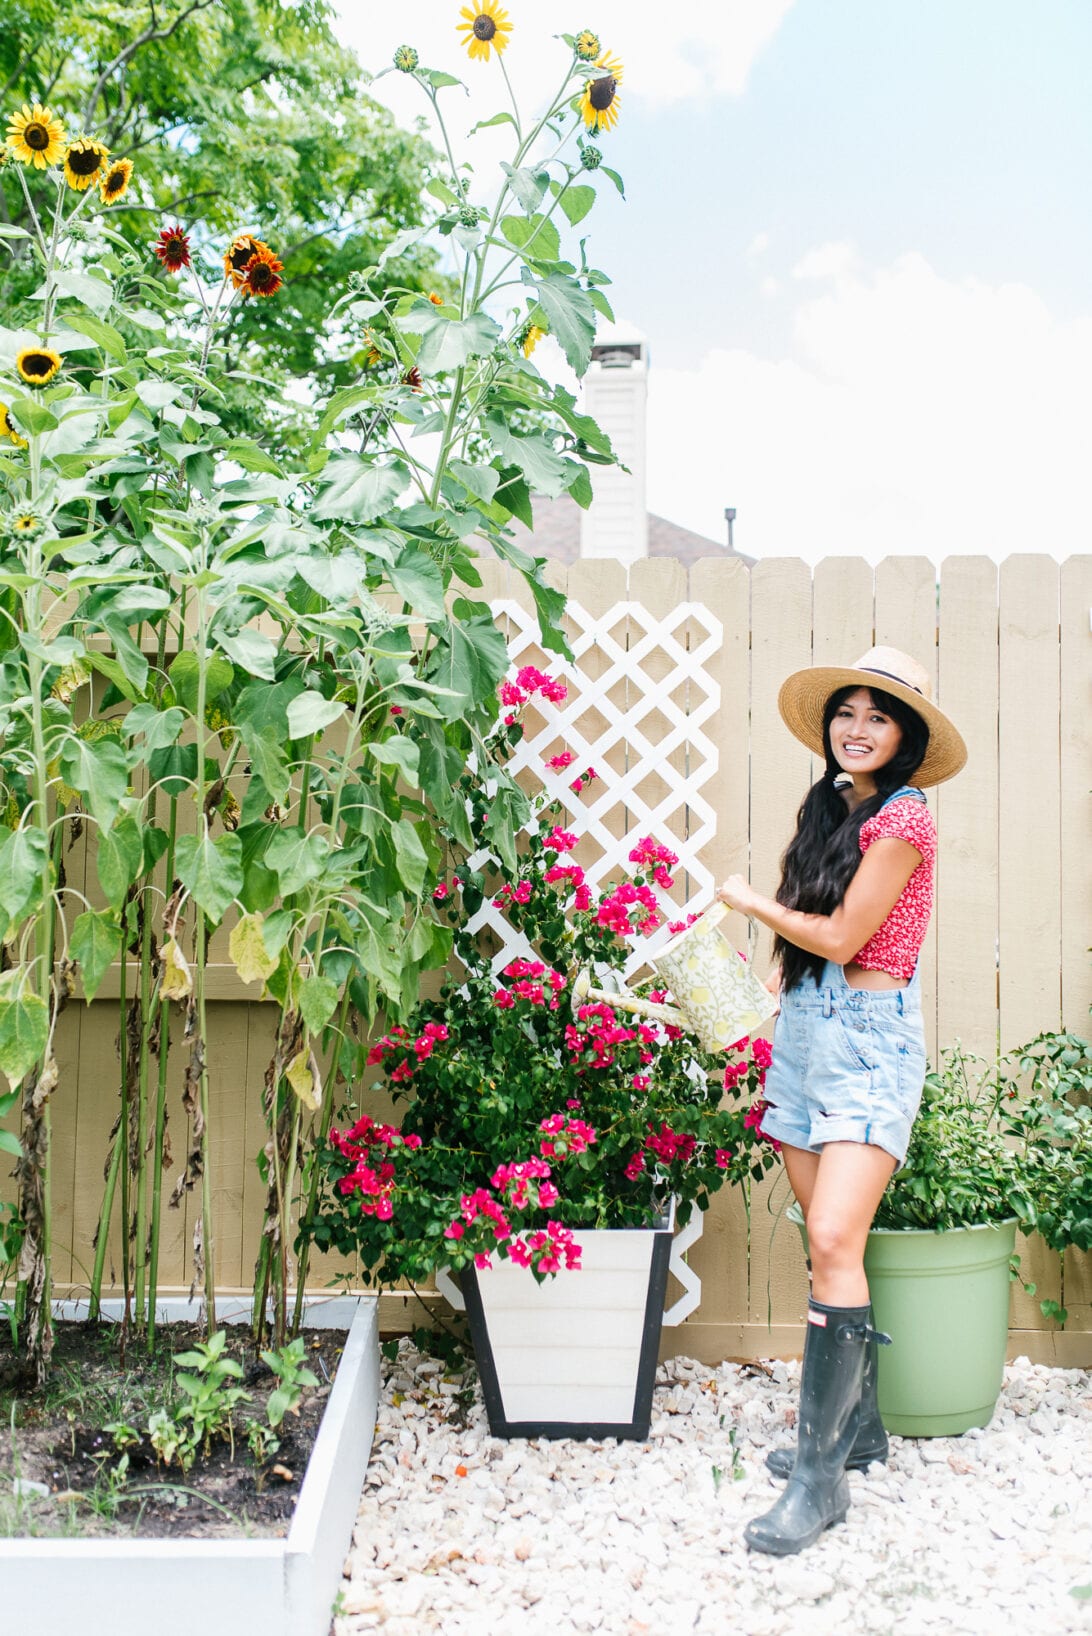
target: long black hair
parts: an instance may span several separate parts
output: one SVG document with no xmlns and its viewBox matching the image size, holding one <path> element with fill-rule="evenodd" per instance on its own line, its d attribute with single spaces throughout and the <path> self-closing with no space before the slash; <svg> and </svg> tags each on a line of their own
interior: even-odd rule
<svg viewBox="0 0 1092 1636">
<path fill-rule="evenodd" d="M 812 786 L 799 809 L 796 832 L 783 857 L 781 882 L 775 897 L 780 904 L 810 913 L 829 915 L 839 906 L 861 861 L 859 838 L 861 827 L 896 789 L 910 782 L 926 755 L 930 732 L 924 719 L 901 699 L 876 688 L 869 688 L 874 708 L 891 718 L 901 730 L 901 740 L 893 758 L 875 773 L 876 792 L 850 812 L 834 780 L 843 772 L 831 750 L 829 728 L 838 709 L 859 687 L 857 683 L 836 690 L 826 702 L 822 721 L 826 766 L 825 775 Z M 793 989 L 810 971 L 818 983 L 826 960 L 776 935 L 774 941 L 774 956 L 781 964 L 784 989 Z"/>
</svg>

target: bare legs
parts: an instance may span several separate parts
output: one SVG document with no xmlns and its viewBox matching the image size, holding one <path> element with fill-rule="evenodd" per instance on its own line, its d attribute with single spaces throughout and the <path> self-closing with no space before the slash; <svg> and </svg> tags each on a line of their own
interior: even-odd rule
<svg viewBox="0 0 1092 1636">
<path fill-rule="evenodd" d="M 881 1148 L 860 1143 L 834 1142 L 826 1144 L 820 1155 L 786 1145 L 782 1151 L 791 1187 L 805 1214 L 812 1271 L 814 1299 L 827 1305 L 842 1307 L 867 1306 L 869 1296 L 863 1261 L 867 1236 L 880 1199 L 895 1168 L 895 1159 Z"/>
</svg>

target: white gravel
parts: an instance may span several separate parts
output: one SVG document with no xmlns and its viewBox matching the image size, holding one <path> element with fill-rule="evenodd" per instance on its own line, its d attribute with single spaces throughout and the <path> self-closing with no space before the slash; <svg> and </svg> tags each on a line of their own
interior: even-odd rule
<svg viewBox="0 0 1092 1636">
<path fill-rule="evenodd" d="M 847 1520 L 798 1557 L 780 1560 L 748 1552 L 741 1541 L 745 1520 L 771 1505 L 780 1487 L 763 1469 L 766 1449 L 790 1437 L 800 1365 L 789 1363 L 708 1366 L 680 1357 L 660 1369 L 648 1443 L 500 1440 L 490 1437 L 473 1372 L 464 1381 L 402 1341 L 397 1362 L 386 1362 L 376 1438 L 343 1586 L 336 1636 L 381 1629 L 389 1636 L 439 1631 L 445 1636 L 564 1636 L 584 1632 L 615 1636 L 818 1636 L 849 1631 L 869 1636 L 1053 1636 L 1074 1631 L 1092 1636 L 1092 1379 L 1087 1371 L 1048 1369 L 1019 1358 L 1006 1372 L 1003 1394 L 990 1427 L 951 1439 L 893 1440 L 890 1465 L 850 1474 L 852 1507 Z"/>
</svg>

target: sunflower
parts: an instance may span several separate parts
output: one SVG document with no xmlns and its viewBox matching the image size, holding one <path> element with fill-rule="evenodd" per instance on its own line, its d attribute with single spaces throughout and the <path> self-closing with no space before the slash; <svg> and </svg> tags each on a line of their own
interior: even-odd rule
<svg viewBox="0 0 1092 1636">
<path fill-rule="evenodd" d="M 423 389 L 423 379 L 420 369 L 415 365 L 409 368 L 402 376 L 402 384 L 409 386 L 413 392 L 420 393 Z"/>
<path fill-rule="evenodd" d="M 436 292 L 429 292 L 428 299 L 430 303 L 441 307 L 444 303 L 444 298 Z"/>
<path fill-rule="evenodd" d="M 593 61 L 601 54 L 602 48 L 599 38 L 594 31 L 585 29 L 580 31 L 575 37 L 574 44 L 575 54 L 580 60 L 588 62 Z"/>
<path fill-rule="evenodd" d="M 415 48 L 409 45 L 402 45 L 396 49 L 393 59 L 393 64 L 395 68 L 404 73 L 412 73 L 418 65 L 419 57 Z"/>
<path fill-rule="evenodd" d="M 533 323 L 529 323 L 524 330 L 520 338 L 520 345 L 524 357 L 529 358 L 540 340 L 548 333 L 545 329 Z"/>
<path fill-rule="evenodd" d="M 161 229 L 157 240 L 152 246 L 153 252 L 167 271 L 176 272 L 191 265 L 189 238 L 180 225 Z"/>
<path fill-rule="evenodd" d="M 240 286 L 244 295 L 265 298 L 275 295 L 284 282 L 280 275 L 284 265 L 264 243 L 250 258 L 246 264 Z"/>
<path fill-rule="evenodd" d="M 623 65 L 616 59 L 611 59 L 606 52 L 598 58 L 595 66 L 603 71 L 599 76 L 586 82 L 584 92 L 580 102 L 580 108 L 586 127 L 594 134 L 611 130 L 617 121 L 619 110 L 618 88 L 623 80 Z"/>
<path fill-rule="evenodd" d="M 485 61 L 489 59 L 492 47 L 496 49 L 499 55 L 506 47 L 512 28 L 507 12 L 498 5 L 495 0 L 479 0 L 477 7 L 462 7 L 460 15 L 467 20 L 457 25 L 457 32 L 464 33 L 467 37 L 462 43 L 467 47 L 470 57 Z"/>
<path fill-rule="evenodd" d="M 90 187 L 99 177 L 107 160 L 109 149 L 102 143 L 87 137 L 81 137 L 68 146 L 64 158 L 64 170 L 67 183 L 74 190 L 83 191 Z"/>
<path fill-rule="evenodd" d="M 33 107 L 24 103 L 22 110 L 11 115 L 7 135 L 10 153 L 22 163 L 44 169 L 56 163 L 64 154 L 65 136 L 63 124 L 49 109 L 36 102 Z"/>
<path fill-rule="evenodd" d="M 240 234 L 234 238 L 223 258 L 225 276 L 230 278 L 235 288 L 241 288 L 243 284 L 247 265 L 252 258 L 260 252 L 269 248 L 258 238 L 249 234 Z"/>
<path fill-rule="evenodd" d="M 22 436 L 12 421 L 7 405 L 0 403 L 0 436 L 8 438 L 17 447 L 28 447 L 28 440 Z"/>
<path fill-rule="evenodd" d="M 11 518 L 9 524 L 11 535 L 25 539 L 33 539 L 44 532 L 45 525 L 43 519 L 33 510 L 14 514 Z"/>
<path fill-rule="evenodd" d="M 122 198 L 127 191 L 134 167 L 133 162 L 127 158 L 121 158 L 112 162 L 99 181 L 99 192 L 103 204 L 112 205 Z"/>
<path fill-rule="evenodd" d="M 26 383 L 34 387 L 43 387 L 55 376 L 62 366 L 62 360 L 59 354 L 45 346 L 21 350 L 17 355 L 15 360 L 17 371 Z"/>
</svg>

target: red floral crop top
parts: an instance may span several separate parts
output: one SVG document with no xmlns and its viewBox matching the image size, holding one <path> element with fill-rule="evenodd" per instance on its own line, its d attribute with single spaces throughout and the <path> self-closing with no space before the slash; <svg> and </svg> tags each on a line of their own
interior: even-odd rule
<svg viewBox="0 0 1092 1636">
<path fill-rule="evenodd" d="M 908 981 L 912 976 L 927 929 L 933 902 L 933 871 L 937 839 L 934 821 L 925 802 L 911 795 L 892 800 L 861 826 L 859 841 L 862 854 L 878 839 L 889 836 L 905 840 L 921 854 L 921 860 L 885 921 L 854 957 L 854 963 L 864 968 L 883 971 Z"/>
</svg>

